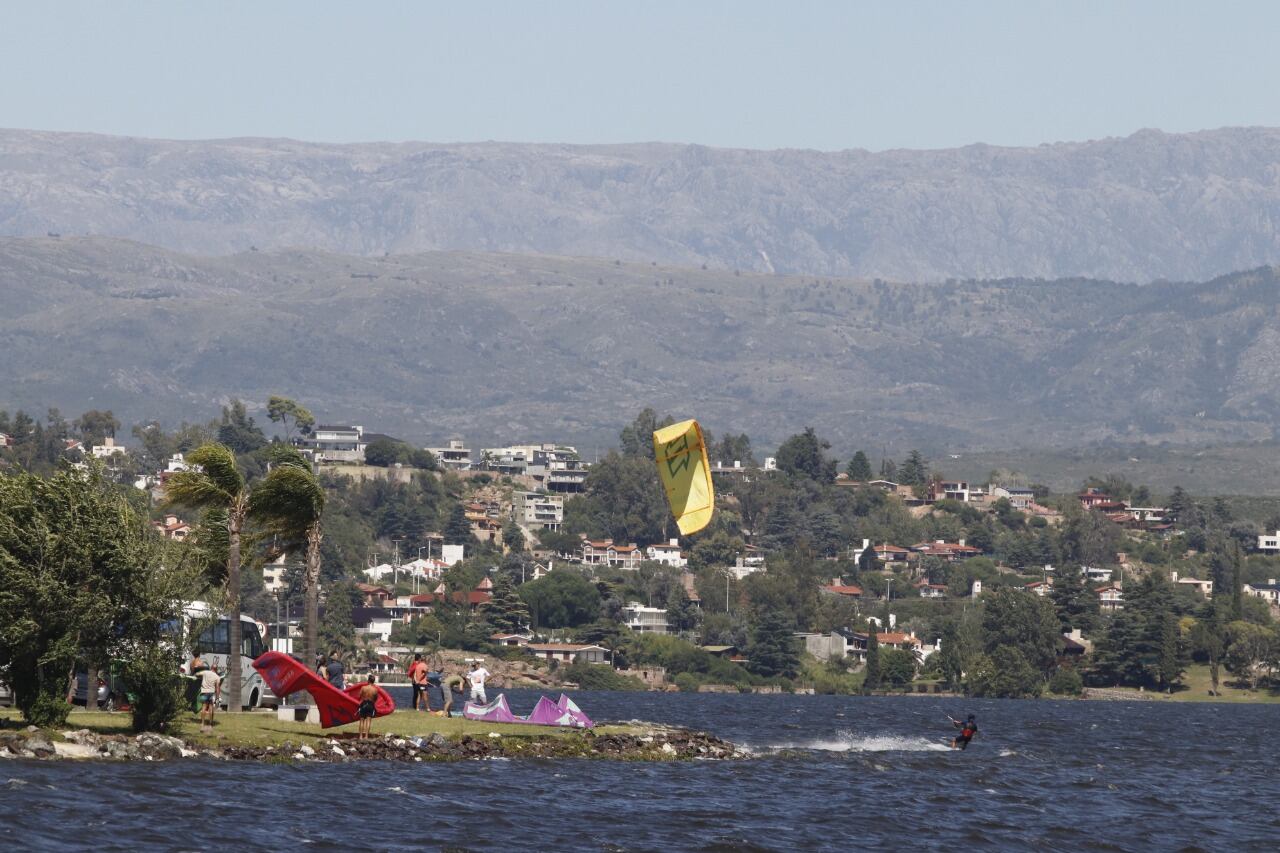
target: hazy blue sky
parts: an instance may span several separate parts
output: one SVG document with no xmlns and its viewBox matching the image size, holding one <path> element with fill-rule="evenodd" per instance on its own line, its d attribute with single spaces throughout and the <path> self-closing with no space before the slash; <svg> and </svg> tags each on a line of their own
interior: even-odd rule
<svg viewBox="0 0 1280 853">
<path fill-rule="evenodd" d="M 1181 131 L 1232 125 L 1280 125 L 1280 3 L 1072 2 L 713 2 L 328 3 L 324 2 L 10 2 L 0 16 L 0 126 L 169 137 L 286 136 L 311 140 L 481 140 L 608 142 L 661 140 L 759 148 L 946 147 L 978 141 L 1021 145 L 1127 134 L 1146 126 Z"/>
</svg>

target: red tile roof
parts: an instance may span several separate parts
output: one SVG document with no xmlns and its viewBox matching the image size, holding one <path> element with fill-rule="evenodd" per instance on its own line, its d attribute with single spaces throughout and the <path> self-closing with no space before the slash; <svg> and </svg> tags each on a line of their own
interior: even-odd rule
<svg viewBox="0 0 1280 853">
<path fill-rule="evenodd" d="M 834 594 L 853 597 L 857 597 L 862 595 L 863 591 L 861 587 L 854 585 L 833 585 L 824 586 L 823 589 Z"/>
</svg>

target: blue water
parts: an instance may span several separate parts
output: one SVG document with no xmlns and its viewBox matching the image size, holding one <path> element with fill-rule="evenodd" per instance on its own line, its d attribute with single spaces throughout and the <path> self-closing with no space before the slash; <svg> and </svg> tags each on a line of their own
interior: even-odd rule
<svg viewBox="0 0 1280 853">
<path fill-rule="evenodd" d="M 299 844 L 310 850 L 385 850 L 418 848 L 624 850 L 818 849 L 1280 850 L 1280 707 L 1155 703 L 975 701 L 921 697 L 893 698 L 581 693 L 574 697 L 596 720 L 640 718 L 703 728 L 759 751 L 754 761 L 651 764 L 602 761 L 489 761 L 443 764 L 269 765 L 207 761 L 140 763 L 0 762 L 0 845 L 8 849 L 75 850 L 278 849 Z M 945 748 L 951 729 L 945 716 L 976 713 L 982 733 L 964 754 Z M 509 690 L 513 710 L 527 712 L 537 694 Z M 376 724 L 393 728 L 395 716 Z"/>
</svg>

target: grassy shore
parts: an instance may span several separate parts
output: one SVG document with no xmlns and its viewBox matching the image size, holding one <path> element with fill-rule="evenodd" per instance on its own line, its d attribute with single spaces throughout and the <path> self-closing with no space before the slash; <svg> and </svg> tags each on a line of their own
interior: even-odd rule
<svg viewBox="0 0 1280 853">
<path fill-rule="evenodd" d="M 246 746 L 274 746 L 289 741 L 295 744 L 314 744 L 329 739 L 344 739 L 354 737 L 359 726 L 355 723 L 325 730 L 313 724 L 279 721 L 274 712 L 219 713 L 216 717 L 213 733 L 201 733 L 198 717 L 186 712 L 179 717 L 177 734 L 193 745 L 212 747 L 229 745 Z M 583 737 L 582 730 L 517 724 L 493 724 L 457 718 L 446 718 L 409 710 L 374 720 L 371 732 L 376 736 L 391 734 L 407 737 L 426 736 L 437 733 L 452 739 L 458 739 L 465 735 L 484 738 L 495 731 L 505 738 Z M 130 717 L 128 713 L 74 710 L 61 730 L 87 729 L 101 735 L 130 735 Z M 598 726 L 593 730 L 596 735 L 615 734 L 644 734 L 640 726 Z M 2 708 L 0 712 L 0 726 L 12 729 L 21 725 L 19 712 L 12 708 Z"/>
<path fill-rule="evenodd" d="M 1238 687 L 1225 670 L 1221 670 L 1218 695 L 1211 695 L 1212 686 L 1208 665 L 1192 665 L 1184 675 L 1182 688 L 1170 693 L 1155 691 L 1140 691 L 1135 688 L 1108 688 L 1107 693 L 1114 697 L 1123 698 L 1125 694 L 1131 694 L 1134 699 L 1180 702 L 1210 702 L 1240 704 L 1259 704 L 1280 703 L 1280 690 L 1263 688 L 1250 690 Z"/>
</svg>

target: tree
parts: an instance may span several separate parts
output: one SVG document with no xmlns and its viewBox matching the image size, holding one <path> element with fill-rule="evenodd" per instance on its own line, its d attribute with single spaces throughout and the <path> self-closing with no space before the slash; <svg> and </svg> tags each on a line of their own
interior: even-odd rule
<svg viewBox="0 0 1280 853">
<path fill-rule="evenodd" d="M 795 677 L 799 667 L 799 656 L 794 635 L 794 625 L 780 610 L 770 610 L 758 621 L 753 632 L 749 656 L 751 670 L 766 677 Z"/>
<path fill-rule="evenodd" d="M 325 493 L 308 462 L 294 448 L 276 444 L 272 450 L 273 474 L 252 491 L 249 504 L 249 517 L 262 521 L 267 529 L 281 539 L 282 550 L 291 550 L 301 545 L 305 550 L 304 590 L 305 614 L 303 661 L 309 665 L 315 660 L 317 654 L 319 581 L 323 535 L 322 521 L 325 505 Z"/>
<path fill-rule="evenodd" d="M 230 404 L 222 408 L 222 420 L 217 433 L 218 442 L 238 454 L 246 454 L 251 453 L 265 446 L 268 442 L 261 429 L 257 427 L 253 418 L 248 415 L 245 404 L 240 399 L 233 399 Z"/>
<path fill-rule="evenodd" d="M 871 480 L 873 475 L 871 466 L 869 460 L 864 451 L 858 449 L 855 453 L 848 464 L 846 471 L 847 474 L 853 481 L 864 482 Z"/>
<path fill-rule="evenodd" d="M 403 444 L 386 437 L 380 437 L 368 443 L 365 448 L 364 459 L 365 463 L 371 466 L 382 467 L 390 467 L 401 461 L 407 455 Z"/>
<path fill-rule="evenodd" d="M 676 589 L 674 593 L 668 597 L 667 606 L 667 620 L 670 627 L 675 633 L 680 634 L 694 630 L 698 625 L 701 619 L 701 611 L 698 605 L 690 599 L 684 588 L 681 584 Z"/>
<path fill-rule="evenodd" d="M 897 469 L 898 482 L 908 486 L 923 487 L 927 485 L 929 476 L 928 462 L 918 450 L 911 450 L 907 458 Z"/>
<path fill-rule="evenodd" d="M 282 424 L 285 429 L 286 437 L 290 437 L 295 429 L 302 435 L 308 435 L 315 424 L 315 419 L 310 411 L 293 400 L 288 398 L 273 395 L 268 399 L 267 410 L 269 419 L 273 422 Z"/>
<path fill-rule="evenodd" d="M 972 696 L 994 698 L 1035 698 L 1041 695 L 1045 685 L 1044 677 L 1016 646 L 1002 645 L 996 647 L 990 654 L 980 658 L 968 681 L 969 690 Z"/>
<path fill-rule="evenodd" d="M 1195 652 L 1205 657 L 1209 665 L 1212 689 L 1212 695 L 1217 695 L 1219 688 L 1219 671 L 1225 644 L 1224 632 L 1217 614 L 1217 609 L 1211 601 L 1207 606 L 1207 614 L 1196 622 L 1192 629 L 1190 637 L 1192 648 Z"/>
<path fill-rule="evenodd" d="M 1059 569 L 1055 576 L 1050 598 L 1059 622 L 1059 629 L 1063 634 L 1075 629 L 1091 634 L 1099 624 L 1099 600 L 1097 594 L 1085 584 L 1084 572 L 1070 565 Z"/>
<path fill-rule="evenodd" d="M 161 545 L 147 524 L 93 467 L 88 473 L 64 469 L 48 479 L 24 473 L 0 477 L 0 669 L 13 691 L 14 702 L 27 722 L 41 726 L 62 725 L 70 708 L 65 698 L 69 676 L 80 653 L 95 663 L 123 653 L 137 633 L 143 615 L 155 612 L 156 598 L 151 584 L 161 570 Z"/>
<path fill-rule="evenodd" d="M 1174 614 L 1165 612 L 1160 620 L 1160 648 L 1157 666 L 1157 675 L 1160 686 L 1170 694 L 1175 683 L 1179 681 L 1186 667 L 1186 658 L 1179 634 L 1177 618 Z"/>
<path fill-rule="evenodd" d="M 656 468 L 650 459 L 637 455 L 627 456 L 611 453 L 591 467 L 584 484 L 585 495 L 565 503 L 565 527 L 567 531 L 611 538 L 620 543 L 635 542 L 641 547 L 666 540 L 672 517 Z"/>
<path fill-rule="evenodd" d="M 645 459 L 651 462 L 655 459 L 652 435 L 659 428 L 675 423 L 669 414 L 660 421 L 652 408 L 644 408 L 633 421 L 620 432 L 620 450 L 624 456 Z"/>
<path fill-rule="evenodd" d="M 75 428 L 79 431 L 83 440 L 86 445 L 101 444 L 106 437 L 114 438 L 121 425 L 120 421 L 116 418 L 111 410 L 102 411 L 94 409 L 84 412 L 74 423 Z"/>
<path fill-rule="evenodd" d="M 1080 696 L 1083 692 L 1083 684 L 1080 674 L 1073 668 L 1066 666 L 1060 666 L 1055 671 L 1049 682 L 1048 687 L 1051 693 L 1059 695 L 1072 696 Z"/>
<path fill-rule="evenodd" d="M 870 627 L 868 632 L 865 672 L 863 684 L 863 689 L 868 692 L 877 689 L 881 686 L 882 675 L 879 644 L 875 627 Z"/>
<path fill-rule="evenodd" d="M 712 463 L 719 461 L 726 465 L 732 465 L 736 462 L 740 462 L 745 466 L 752 467 L 756 466 L 756 460 L 752 452 L 750 439 L 748 435 L 744 433 L 737 435 L 726 433 L 719 442 L 709 449 Z"/>
<path fill-rule="evenodd" d="M 573 628 L 595 621 L 601 610 L 601 598 L 597 587 L 580 574 L 570 569 L 558 569 L 537 580 L 520 585 L 518 592 L 529 608 L 534 627 L 550 628 Z"/>
<path fill-rule="evenodd" d="M 911 683 L 915 679 L 917 661 L 913 652 L 905 649 L 886 648 L 879 650 L 881 677 L 882 683 L 897 687 L 901 687 Z"/>
<path fill-rule="evenodd" d="M 1168 502 L 1168 516 L 1174 521 L 1179 522 L 1180 527 L 1186 521 L 1189 511 L 1194 507 L 1194 503 L 1180 485 L 1174 487 Z"/>
<path fill-rule="evenodd" d="M 470 524 L 465 515 L 465 509 L 461 503 L 454 503 L 444 530 L 444 541 L 448 544 L 469 544 L 473 541 Z"/>
<path fill-rule="evenodd" d="M 1064 561 L 1085 566 L 1112 565 L 1123 538 L 1120 528 L 1099 511 L 1086 509 L 1071 501 L 1064 512 L 1064 522 L 1060 532 Z"/>
<path fill-rule="evenodd" d="M 1233 621 L 1226 627 L 1227 647 L 1224 660 L 1227 670 L 1247 684 L 1250 689 L 1256 688 L 1261 666 L 1276 657 L 1277 635 L 1270 629 L 1242 621 Z"/>
<path fill-rule="evenodd" d="M 518 593 L 516 588 L 510 577 L 504 573 L 499 573 L 494 583 L 491 600 L 484 607 L 485 616 L 496 631 L 503 633 L 513 633 L 525 630 L 530 622 L 530 612 L 528 606 Z"/>
<path fill-rule="evenodd" d="M 776 455 L 778 469 L 791 475 L 805 477 L 820 483 L 831 483 L 835 477 L 837 464 L 835 460 L 826 458 L 824 452 L 831 447 L 829 443 L 817 437 L 813 427 L 806 427 L 804 432 L 791 436 L 779 448 Z"/>
<path fill-rule="evenodd" d="M 509 552 L 520 552 L 525 550 L 525 544 L 523 532 L 518 524 L 512 519 L 508 519 L 502 529 L 502 542 Z"/>
<path fill-rule="evenodd" d="M 166 485 L 166 501 L 170 504 L 204 510 L 207 516 L 226 532 L 226 607 L 228 615 L 230 648 L 234 651 L 243 647 L 240 614 L 241 560 L 241 540 L 252 510 L 254 519 L 268 526 L 294 512 L 310 498 L 293 492 L 284 481 L 296 484 L 300 482 L 294 465 L 279 465 L 270 470 L 257 487 L 265 489 L 270 496 L 255 500 L 230 448 L 216 443 L 199 447 L 186 457 L 194 468 L 172 475 Z M 241 707 L 242 668 L 239 654 L 229 654 L 228 659 L 227 686 L 228 708 L 238 711 Z"/>
<path fill-rule="evenodd" d="M 987 653 L 994 656 L 996 650 L 1002 647 L 1018 650 L 1023 660 L 1044 673 L 1049 672 L 1055 663 L 1060 643 L 1059 621 L 1053 607 L 1047 599 L 1023 590 L 1005 587 L 996 589 L 986 595 L 984 601 L 983 628 Z"/>
<path fill-rule="evenodd" d="M 355 633 L 353 610 L 362 601 L 359 592 L 352 582 L 346 581 L 331 584 L 326 595 L 324 616 L 320 626 L 320 635 L 327 649 L 334 650 L 350 650 Z"/>
</svg>

